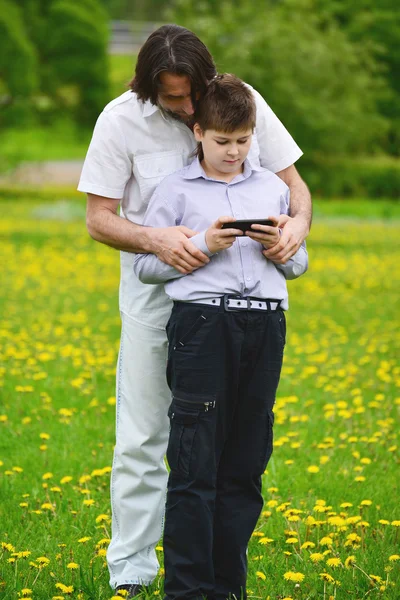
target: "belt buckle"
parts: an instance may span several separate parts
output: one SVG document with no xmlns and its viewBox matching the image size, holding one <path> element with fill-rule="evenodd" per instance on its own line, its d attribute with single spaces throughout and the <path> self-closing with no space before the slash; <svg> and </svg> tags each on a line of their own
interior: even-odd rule
<svg viewBox="0 0 400 600">
<path fill-rule="evenodd" d="M 234 306 L 230 306 L 229 303 L 230 300 L 234 301 L 235 299 L 238 300 L 246 300 L 247 304 L 247 310 L 249 310 L 250 308 L 250 298 L 248 297 L 245 298 L 238 296 L 233 295 L 225 294 L 223 298 L 224 298 L 224 307 L 225 311 L 232 312 L 236 312 L 242 310 L 246 310 L 243 306 L 243 308 L 235 308 Z"/>
</svg>

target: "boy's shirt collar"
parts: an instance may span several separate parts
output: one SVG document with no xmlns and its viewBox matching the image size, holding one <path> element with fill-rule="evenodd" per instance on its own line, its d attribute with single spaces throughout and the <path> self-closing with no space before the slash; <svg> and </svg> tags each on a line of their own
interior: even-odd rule
<svg viewBox="0 0 400 600">
<path fill-rule="evenodd" d="M 220 180 L 215 179 L 207 176 L 202 166 L 201 165 L 198 157 L 196 157 L 186 170 L 183 176 L 184 179 L 193 179 L 202 178 L 206 180 L 213 181 L 218 181 L 222 183 L 227 183 Z M 260 166 L 256 166 L 251 164 L 249 160 L 246 158 L 243 164 L 244 166 L 243 172 L 238 175 L 231 180 L 227 185 L 238 183 L 250 177 L 253 171 L 258 172 L 267 171 Z"/>
</svg>

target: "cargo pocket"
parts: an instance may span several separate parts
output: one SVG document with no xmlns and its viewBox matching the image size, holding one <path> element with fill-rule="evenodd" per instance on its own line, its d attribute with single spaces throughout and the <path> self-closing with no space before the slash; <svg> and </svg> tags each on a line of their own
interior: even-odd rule
<svg viewBox="0 0 400 600">
<path fill-rule="evenodd" d="M 215 409 L 215 401 L 201 402 L 193 402 L 174 398 L 169 409 L 168 414 L 170 421 L 170 433 L 168 446 L 166 455 L 171 472 L 187 478 L 190 472 L 194 445 L 199 424 L 204 415 Z"/>
</svg>

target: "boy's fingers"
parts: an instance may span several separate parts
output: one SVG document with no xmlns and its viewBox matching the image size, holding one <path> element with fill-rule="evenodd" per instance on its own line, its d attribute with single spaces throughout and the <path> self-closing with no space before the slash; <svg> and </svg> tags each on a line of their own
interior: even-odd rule
<svg viewBox="0 0 400 600">
<path fill-rule="evenodd" d="M 221 229 L 223 224 L 228 223 L 232 223 L 236 220 L 235 217 L 229 216 L 222 216 L 218 218 L 213 225 L 215 228 L 220 229 Z"/>
<path fill-rule="evenodd" d="M 220 235 L 224 237 L 228 237 L 230 236 L 235 237 L 243 235 L 243 233 L 241 230 L 232 228 L 228 228 L 230 229 L 225 229 L 219 232 L 219 236 Z"/>
</svg>

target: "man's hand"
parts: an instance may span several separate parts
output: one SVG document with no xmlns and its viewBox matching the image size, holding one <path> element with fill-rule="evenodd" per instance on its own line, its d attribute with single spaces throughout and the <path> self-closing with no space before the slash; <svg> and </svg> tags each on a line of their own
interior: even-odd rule
<svg viewBox="0 0 400 600">
<path fill-rule="evenodd" d="M 234 228 L 234 224 L 235 218 L 231 216 L 221 216 L 207 230 L 205 240 L 210 252 L 214 253 L 231 247 L 235 241 L 237 235 L 243 235 L 243 231 Z M 226 229 L 222 229 L 223 223 L 233 223 L 232 228 Z"/>
<path fill-rule="evenodd" d="M 149 228 L 148 231 L 151 237 L 152 247 L 152 252 L 163 262 L 177 269 L 180 273 L 187 274 L 191 273 L 196 269 L 203 266 L 209 262 L 209 258 L 202 252 L 190 241 L 190 237 L 195 236 L 196 232 L 184 226 L 175 226 L 177 227 L 159 228 Z"/>
<path fill-rule="evenodd" d="M 284 264 L 296 253 L 308 232 L 308 223 L 303 219 L 300 216 L 291 218 L 287 215 L 280 215 L 278 225 L 282 230 L 282 234 L 277 244 L 269 249 L 263 251 L 264 256 L 273 262 L 280 264 Z"/>
<path fill-rule="evenodd" d="M 274 226 L 269 226 L 257 224 L 252 225 L 251 230 L 246 231 L 246 235 L 255 241 L 259 242 L 263 245 L 265 249 L 268 249 L 275 246 L 279 242 L 280 236 L 278 225 L 278 218 L 269 216 L 268 219 L 274 222 Z"/>
</svg>

